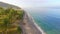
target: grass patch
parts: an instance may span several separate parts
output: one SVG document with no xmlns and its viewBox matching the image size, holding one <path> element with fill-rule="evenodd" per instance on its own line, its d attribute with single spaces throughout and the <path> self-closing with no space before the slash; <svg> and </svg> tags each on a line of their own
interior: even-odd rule
<svg viewBox="0 0 60 34">
<path fill-rule="evenodd" d="M 2 33 L 4 34 L 8 34 L 6 33 L 11 34 L 21 34 L 22 30 L 18 25 L 16 21 L 18 20 L 22 20 L 23 18 L 24 11 L 22 10 L 16 10 L 12 8 L 9 8 L 5 9 L 1 7 L 0 8 L 0 33 L 4 32 Z M 14 25 L 15 24 L 17 25 Z"/>
</svg>

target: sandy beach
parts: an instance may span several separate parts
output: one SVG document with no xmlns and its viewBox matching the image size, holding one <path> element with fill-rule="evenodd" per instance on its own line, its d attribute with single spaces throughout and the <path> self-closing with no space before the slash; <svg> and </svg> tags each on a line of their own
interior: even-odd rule
<svg viewBox="0 0 60 34">
<path fill-rule="evenodd" d="M 34 21 L 32 17 L 26 12 L 25 13 L 23 19 L 23 25 L 21 26 L 23 31 L 23 34 L 45 34 L 45 32 L 43 32 L 43 30 L 39 27 L 38 26 Z"/>
</svg>

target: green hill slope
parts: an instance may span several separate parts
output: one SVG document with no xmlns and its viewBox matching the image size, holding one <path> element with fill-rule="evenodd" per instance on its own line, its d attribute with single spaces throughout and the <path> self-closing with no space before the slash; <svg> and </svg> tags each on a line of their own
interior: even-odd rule
<svg viewBox="0 0 60 34">
<path fill-rule="evenodd" d="M 12 6 L 14 5 L 5 4 L 0 2 L 0 34 L 21 34 L 22 31 L 18 23 L 19 23 L 19 20 L 20 22 L 23 18 L 24 11 L 22 10 L 18 10 L 18 9 L 18 7 L 14 6 L 14 7 Z M 16 8 L 17 10 L 13 9 L 13 8 Z M 10 7 L 12 7 L 12 8 L 7 8 Z M 2 7 L 1 8 L 1 6 L 2 6 Z M 5 8 L 6 8 L 6 9 L 5 10 Z M 19 8 L 19 9 L 20 9 L 21 8 Z M 7 7 L 7 6 L 8 6 L 8 7 Z"/>
</svg>

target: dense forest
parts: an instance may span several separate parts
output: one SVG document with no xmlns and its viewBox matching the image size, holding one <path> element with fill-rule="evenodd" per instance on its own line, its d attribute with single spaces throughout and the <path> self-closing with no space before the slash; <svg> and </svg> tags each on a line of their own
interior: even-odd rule
<svg viewBox="0 0 60 34">
<path fill-rule="evenodd" d="M 4 8 L 0 7 L 0 34 L 21 34 L 22 30 L 19 25 L 18 22 L 23 19 L 23 17 L 24 11 L 20 10 L 16 9 L 18 10 L 11 8 Z"/>
</svg>

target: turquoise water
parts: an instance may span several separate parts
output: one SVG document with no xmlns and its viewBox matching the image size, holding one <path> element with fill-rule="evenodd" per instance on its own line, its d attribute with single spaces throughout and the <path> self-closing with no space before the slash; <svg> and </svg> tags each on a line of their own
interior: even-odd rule
<svg viewBox="0 0 60 34">
<path fill-rule="evenodd" d="M 46 10 L 42 9 L 44 10 L 40 10 L 38 7 L 38 9 L 32 8 L 34 9 L 29 8 L 31 9 L 26 9 L 28 12 L 29 10 L 29 12 L 33 17 L 35 21 L 44 31 L 45 32 L 48 34 L 60 34 L 60 9 L 49 9 L 47 8 Z"/>
</svg>

